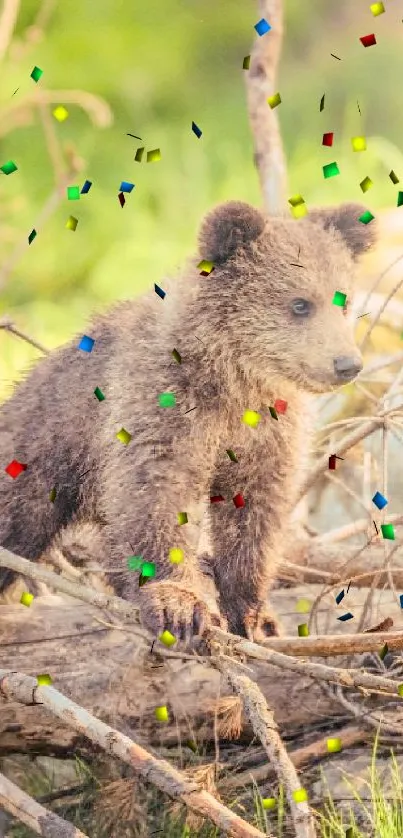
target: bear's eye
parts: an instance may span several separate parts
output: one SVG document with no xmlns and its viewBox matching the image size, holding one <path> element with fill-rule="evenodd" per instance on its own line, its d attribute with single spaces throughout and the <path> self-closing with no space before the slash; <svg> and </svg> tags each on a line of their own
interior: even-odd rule
<svg viewBox="0 0 403 838">
<path fill-rule="evenodd" d="M 298 299 L 293 300 L 291 305 L 292 311 L 295 315 L 300 316 L 307 316 L 311 313 L 312 309 L 312 304 L 310 301 L 300 298 L 296 298 Z"/>
</svg>

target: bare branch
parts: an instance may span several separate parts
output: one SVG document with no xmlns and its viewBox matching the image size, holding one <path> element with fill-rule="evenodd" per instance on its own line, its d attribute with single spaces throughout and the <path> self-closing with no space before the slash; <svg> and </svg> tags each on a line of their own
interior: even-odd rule
<svg viewBox="0 0 403 838">
<path fill-rule="evenodd" d="M 20 0 L 4 0 L 3 10 L 0 19 L 0 61 L 2 60 L 9 46 L 14 30 L 19 11 L 20 4 Z"/>
<path fill-rule="evenodd" d="M 88 838 L 83 832 L 54 813 L 47 810 L 2 774 L 0 774 L 0 806 L 39 835 L 49 838 Z"/>
<path fill-rule="evenodd" d="M 11 320 L 7 316 L 3 316 L 5 317 L 0 318 L 0 330 L 2 329 L 20 338 L 40 351 L 44 354 L 49 354 L 49 350 L 48 350 L 40 343 L 34 339 L 33 339 L 25 333 L 20 331 Z"/>
</svg>

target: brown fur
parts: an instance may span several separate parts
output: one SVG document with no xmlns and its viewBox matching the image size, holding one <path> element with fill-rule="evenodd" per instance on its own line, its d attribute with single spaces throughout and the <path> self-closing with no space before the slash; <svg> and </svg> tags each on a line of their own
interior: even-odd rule
<svg viewBox="0 0 403 838">
<path fill-rule="evenodd" d="M 337 289 L 352 296 L 355 258 L 372 244 L 374 223 L 368 226 L 357 221 L 364 207 L 349 204 L 337 210 L 315 211 L 301 221 L 275 217 L 266 221 L 257 209 L 233 201 L 212 211 L 202 223 L 199 252 L 174 285 L 162 283 L 168 294 L 163 301 L 152 292 L 141 300 L 121 303 L 86 330 L 97 341 L 91 354 L 77 350 L 78 339 L 42 360 L 0 411 L 1 497 L 0 544 L 35 561 L 45 552 L 66 548 L 69 560 L 76 564 L 87 553 L 105 568 L 123 569 L 110 575 L 117 593 L 140 603 L 143 621 L 156 635 L 167 628 L 183 640 L 203 631 L 214 613 L 234 632 L 253 637 L 265 621 L 267 633 L 276 629 L 265 604 L 269 585 L 276 572 L 301 472 L 302 453 L 308 445 L 307 393 L 321 393 L 339 386 L 333 362 L 342 355 L 359 359 L 350 318 L 331 302 Z M 138 573 L 126 571 L 126 557 L 135 553 L 156 564 L 156 577 L 138 589 Z M 294 298 L 309 299 L 315 307 L 309 317 L 297 317 L 290 308 Z M 267 410 L 277 397 L 288 401 L 288 410 L 275 421 Z M 15 481 L 3 469 L 14 458 L 29 466 Z M 258 411 L 263 419 L 255 429 L 241 421 L 246 409 Z M 175 392 L 175 408 L 159 408 L 158 394 Z M 214 260 L 216 267 L 209 277 L 200 277 L 199 259 Z M 176 566 L 168 558 L 171 547 L 182 548 L 185 560 Z M 115 438 L 122 426 L 133 435 L 127 447 Z M 231 499 L 241 492 L 246 506 L 237 510 Z M 99 385 L 107 399 L 99 404 L 92 392 Z M 189 523 L 179 527 L 176 513 L 188 512 Z M 209 506 L 209 495 L 225 496 L 226 502 Z M 201 520 L 205 524 L 202 547 L 197 546 Z M 225 451 L 233 448 L 239 461 L 231 463 Z M 174 347 L 182 354 L 180 366 L 171 356 Z M 54 505 L 48 500 L 51 488 L 58 489 Z M 87 540 L 93 526 L 99 534 Z"/>
</svg>

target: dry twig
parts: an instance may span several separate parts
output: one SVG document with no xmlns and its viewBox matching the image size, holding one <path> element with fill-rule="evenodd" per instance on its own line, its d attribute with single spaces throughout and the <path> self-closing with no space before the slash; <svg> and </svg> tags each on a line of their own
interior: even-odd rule
<svg viewBox="0 0 403 838">
<path fill-rule="evenodd" d="M 88 838 L 83 832 L 56 814 L 47 810 L 2 774 L 0 774 L 0 805 L 7 812 L 25 824 L 36 833 L 47 838 Z"/>
</svg>

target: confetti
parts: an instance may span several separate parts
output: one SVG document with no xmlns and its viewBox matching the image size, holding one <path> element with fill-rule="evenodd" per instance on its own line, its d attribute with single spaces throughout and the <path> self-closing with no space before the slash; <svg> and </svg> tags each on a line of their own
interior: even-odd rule
<svg viewBox="0 0 403 838">
<path fill-rule="evenodd" d="M 37 676 L 37 681 L 38 685 L 51 685 L 52 683 L 52 679 L 50 675 L 46 673 Z"/>
<path fill-rule="evenodd" d="M 140 555 L 136 555 L 138 556 L 131 556 L 127 558 L 127 566 L 129 570 L 141 570 L 143 563 L 144 565 L 144 560 L 142 556 Z"/>
<path fill-rule="evenodd" d="M 269 105 L 271 109 L 272 109 L 276 108 L 280 103 L 281 105 L 281 97 L 279 92 L 277 92 L 277 93 L 269 97 L 268 96 L 267 102 Z"/>
<path fill-rule="evenodd" d="M 169 720 L 169 716 L 167 707 L 165 706 L 158 706 L 160 707 L 155 708 L 155 716 L 158 721 L 165 722 Z"/>
<path fill-rule="evenodd" d="M 184 554 L 182 549 L 178 548 L 171 548 L 169 551 L 169 559 L 171 563 L 176 564 L 180 564 L 184 559 Z"/>
<path fill-rule="evenodd" d="M 160 635 L 159 634 L 159 639 L 163 644 L 164 645 L 168 647 L 168 648 L 174 645 L 177 641 L 176 637 L 167 630 L 163 630 L 165 631 Z"/>
<path fill-rule="evenodd" d="M 214 269 L 214 264 L 212 261 L 202 260 L 198 263 L 197 268 L 202 270 L 201 271 L 201 275 L 206 276 L 208 276 Z"/>
<path fill-rule="evenodd" d="M 291 205 L 291 212 L 295 218 L 299 218 L 304 217 L 307 213 L 307 208 L 304 200 L 302 195 L 298 194 L 291 197 L 288 201 Z"/>
<path fill-rule="evenodd" d="M 94 394 L 98 400 L 98 401 L 102 401 L 105 400 L 105 396 L 102 392 L 99 387 L 96 387 L 94 391 Z"/>
<path fill-rule="evenodd" d="M 20 462 L 16 460 L 12 460 L 5 469 L 6 473 L 15 480 L 23 471 L 27 470 L 27 465 Z"/>
<path fill-rule="evenodd" d="M 29 235 L 28 240 L 28 244 L 30 245 L 37 235 L 37 232 L 34 228 Z"/>
<path fill-rule="evenodd" d="M 124 444 L 127 445 L 131 440 L 132 439 L 132 435 L 126 430 L 122 427 L 120 431 L 116 434 L 116 438 Z"/>
<path fill-rule="evenodd" d="M 397 203 L 397 207 L 401 206 L 403 203 L 403 192 L 399 191 L 398 194 Z"/>
<path fill-rule="evenodd" d="M 337 604 L 341 604 L 340 603 L 344 597 L 345 593 L 344 589 L 336 595 L 335 600 Z"/>
<path fill-rule="evenodd" d="M 381 528 L 382 534 L 384 539 L 391 540 L 395 540 L 394 528 L 392 524 L 381 524 Z"/>
<path fill-rule="evenodd" d="M 123 208 L 125 204 L 125 198 L 123 192 L 121 192 L 118 194 L 118 198 L 121 206 Z"/>
<path fill-rule="evenodd" d="M 309 630 L 308 625 L 307 623 L 303 623 L 298 625 L 298 636 L 301 637 L 308 637 L 309 635 Z"/>
<path fill-rule="evenodd" d="M 254 27 L 259 36 L 262 36 L 271 30 L 271 26 L 265 18 L 262 18 L 258 23 L 254 25 Z"/>
<path fill-rule="evenodd" d="M 311 608 L 311 603 L 308 599 L 304 598 L 302 598 L 297 601 L 296 605 L 296 609 L 298 613 L 304 614 L 309 612 Z"/>
<path fill-rule="evenodd" d="M 389 172 L 389 177 L 393 183 L 395 185 L 401 181 L 399 179 L 393 170 L 391 170 L 390 174 Z"/>
<path fill-rule="evenodd" d="M 278 420 L 278 418 L 276 410 L 272 407 L 270 405 L 269 410 L 269 411 L 273 419 Z"/>
<path fill-rule="evenodd" d="M 242 420 L 245 424 L 251 427 L 257 427 L 261 419 L 261 414 L 258 413 L 252 410 L 246 410 L 243 415 Z"/>
<path fill-rule="evenodd" d="M 320 102 L 320 111 L 321 113 L 324 109 L 325 99 L 325 94 L 322 95 Z"/>
<path fill-rule="evenodd" d="M 36 66 L 35 65 L 30 75 L 31 78 L 37 83 L 41 77 L 43 73 L 43 70 Z"/>
<path fill-rule="evenodd" d="M 226 449 L 226 452 L 228 456 L 231 461 L 237 463 L 238 461 L 236 456 L 233 450 L 231 449 Z"/>
<path fill-rule="evenodd" d="M 78 219 L 72 216 L 69 216 L 69 218 L 66 224 L 66 228 L 71 230 L 74 231 L 76 230 L 78 223 Z"/>
<path fill-rule="evenodd" d="M 251 56 L 249 55 L 247 56 L 245 56 L 243 60 L 243 69 L 245 70 L 249 70 L 250 66 L 250 60 Z"/>
<path fill-rule="evenodd" d="M 382 510 L 388 503 L 388 502 L 384 496 L 378 491 L 377 491 L 374 496 L 373 495 L 372 501 L 379 510 Z"/>
<path fill-rule="evenodd" d="M 331 455 L 329 458 L 328 466 L 329 470 L 336 470 L 336 457 L 335 455 Z"/>
<path fill-rule="evenodd" d="M 327 739 L 327 749 L 329 753 L 336 753 L 341 751 L 342 749 L 342 743 L 340 738 L 329 738 L 331 739 Z"/>
<path fill-rule="evenodd" d="M 80 197 L 80 190 L 79 186 L 68 186 L 67 189 L 67 194 L 68 200 L 78 200 Z"/>
<path fill-rule="evenodd" d="M 382 648 L 379 653 L 379 656 L 382 661 L 383 661 L 389 651 L 387 643 L 382 647 Z"/>
<path fill-rule="evenodd" d="M 358 219 L 361 223 L 368 224 L 374 219 L 374 215 L 369 211 L 367 209 Z"/>
<path fill-rule="evenodd" d="M 161 153 L 160 149 L 154 149 L 148 152 L 147 153 L 147 163 L 150 162 L 157 162 L 161 160 Z"/>
<path fill-rule="evenodd" d="M 119 188 L 120 192 L 122 192 L 131 193 L 131 192 L 135 186 L 134 184 L 130 182 L 122 181 L 120 186 Z"/>
<path fill-rule="evenodd" d="M 144 562 L 141 567 L 141 575 L 144 577 L 151 578 L 155 576 L 156 571 L 155 564 L 152 562 Z"/>
<path fill-rule="evenodd" d="M 364 47 L 368 47 L 374 45 L 376 45 L 376 41 L 375 34 L 371 34 L 359 38 Z"/>
<path fill-rule="evenodd" d="M 377 2 L 370 5 L 370 9 L 373 16 L 378 16 L 384 13 L 385 11 L 384 5 L 383 2 Z"/>
<path fill-rule="evenodd" d="M 401 594 L 399 598 L 400 602 L 400 607 L 403 608 L 403 594 Z"/>
<path fill-rule="evenodd" d="M 157 295 L 162 299 L 166 296 L 166 292 L 156 284 L 154 284 L 154 290 Z"/>
<path fill-rule="evenodd" d="M 277 802 L 275 798 L 261 798 L 261 801 L 263 809 L 268 810 L 275 808 L 277 804 Z"/>
<path fill-rule="evenodd" d="M 367 176 L 360 183 L 360 187 L 362 191 L 364 193 L 370 189 L 373 185 L 373 181 Z"/>
<path fill-rule="evenodd" d="M 344 307 L 346 303 L 347 296 L 344 292 L 336 291 L 332 301 L 332 303 L 340 307 Z"/>
<path fill-rule="evenodd" d="M 188 523 L 188 516 L 186 512 L 181 512 L 177 513 L 178 520 L 178 524 L 181 525 Z"/>
<path fill-rule="evenodd" d="M 61 122 L 65 121 L 68 117 L 68 113 L 67 109 L 62 106 L 57 106 L 53 111 L 53 115 L 56 119 L 57 121 Z"/>
<path fill-rule="evenodd" d="M 192 131 L 196 136 L 198 138 L 200 138 L 202 136 L 202 132 L 201 130 L 193 120 L 192 123 L 191 127 Z"/>
<path fill-rule="evenodd" d="M 20 599 L 20 604 L 22 604 L 28 607 L 29 607 L 34 599 L 34 595 L 28 592 L 23 592 Z"/>
<path fill-rule="evenodd" d="M 347 613 L 342 615 L 337 618 L 338 620 L 344 622 L 349 620 L 353 618 L 353 614 L 351 612 L 347 612 Z"/>
<path fill-rule="evenodd" d="M 299 788 L 301 789 L 293 790 L 292 794 L 294 801 L 298 803 L 307 801 L 308 797 L 307 792 L 304 788 Z"/>
<path fill-rule="evenodd" d="M 0 170 L 6 175 L 8 175 L 14 172 L 18 169 L 17 165 L 11 160 L 0 166 Z"/>
<path fill-rule="evenodd" d="M 326 164 L 323 168 L 323 174 L 325 179 L 335 176 L 340 174 L 340 171 L 336 162 L 332 162 L 334 163 Z"/>
<path fill-rule="evenodd" d="M 239 493 L 233 497 L 233 502 L 236 508 L 243 508 L 245 505 L 245 501 L 242 494 L 240 493 Z"/>
<path fill-rule="evenodd" d="M 334 132 L 328 132 L 330 133 L 325 133 L 323 134 L 322 145 L 324 146 L 331 147 L 333 144 Z"/>
<path fill-rule="evenodd" d="M 366 138 L 363 136 L 359 136 L 351 138 L 352 147 L 354 152 L 356 152 L 363 151 L 367 149 Z"/>
<path fill-rule="evenodd" d="M 398 686 L 397 690 L 400 697 L 403 697 L 403 684 L 402 684 Z"/>
<path fill-rule="evenodd" d="M 52 488 L 50 492 L 49 497 L 50 502 L 54 503 L 57 494 L 55 486 L 54 488 Z"/>
<path fill-rule="evenodd" d="M 288 405 L 287 401 L 280 399 L 276 399 L 274 403 L 274 408 L 278 415 L 279 414 L 285 414 L 285 413 L 287 409 Z"/>
<path fill-rule="evenodd" d="M 225 499 L 222 495 L 219 495 L 215 496 L 211 496 L 210 499 L 210 503 L 216 503 L 225 501 Z"/>
<path fill-rule="evenodd" d="M 135 162 L 139 162 L 139 164 L 142 160 L 145 149 L 145 147 L 139 147 L 136 151 L 135 157 L 134 158 Z"/>
<path fill-rule="evenodd" d="M 94 339 L 86 335 L 83 335 L 77 348 L 89 353 L 90 352 L 91 352 L 95 343 Z"/>
<path fill-rule="evenodd" d="M 87 194 L 89 191 L 92 185 L 92 182 L 88 180 L 86 180 L 81 190 L 81 194 Z"/>
<path fill-rule="evenodd" d="M 330 56 L 331 54 L 331 58 L 332 57 L 340 61 L 341 61 L 341 58 L 336 55 L 331 53 Z"/>
<path fill-rule="evenodd" d="M 171 353 L 175 361 L 179 364 L 183 363 L 182 362 L 182 358 L 179 352 L 175 349 Z"/>
<path fill-rule="evenodd" d="M 158 395 L 159 406 L 163 408 L 168 408 L 176 406 L 176 397 L 174 393 L 166 392 Z"/>
</svg>

